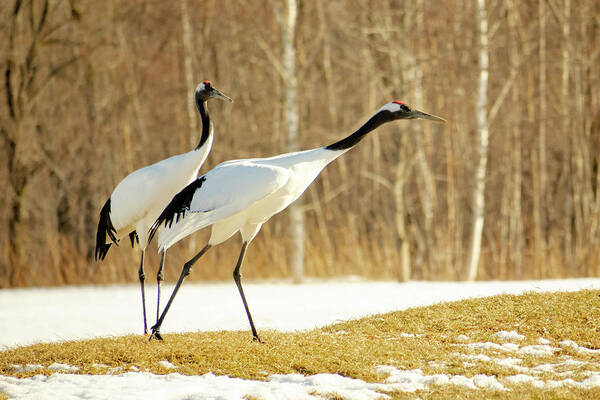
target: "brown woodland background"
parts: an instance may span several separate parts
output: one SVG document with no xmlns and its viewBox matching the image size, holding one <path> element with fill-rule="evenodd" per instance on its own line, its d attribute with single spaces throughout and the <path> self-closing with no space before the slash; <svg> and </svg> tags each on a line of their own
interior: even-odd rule
<svg viewBox="0 0 600 400">
<path fill-rule="evenodd" d="M 242 1 L 197 0 L 159 1 L 4 0 L 0 8 L 0 105 L 0 287 L 137 281 L 138 250 L 129 248 L 126 239 L 99 264 L 92 260 L 99 211 L 117 183 L 130 171 L 193 148 L 201 132 L 198 118 L 190 103 L 196 83 L 206 79 L 235 100 L 233 105 L 215 101 L 208 104 L 215 124 L 215 145 L 201 173 L 227 159 L 275 155 L 287 151 L 284 114 L 285 78 L 281 73 L 282 26 L 277 16 L 286 9 L 278 0 Z M 449 120 L 444 126 L 423 122 L 398 122 L 386 125 L 327 168 L 300 200 L 306 219 L 305 266 L 306 276 L 358 275 L 381 279 L 400 279 L 399 264 L 409 262 L 411 279 L 465 279 L 473 215 L 472 194 L 480 147 L 477 124 L 478 59 L 480 50 L 476 0 L 386 1 L 299 0 L 295 39 L 300 149 L 324 146 L 348 134 L 386 102 L 399 99 Z M 598 0 L 488 0 L 485 6 L 488 29 L 489 70 L 486 111 L 489 130 L 488 162 L 485 171 L 485 206 L 478 279 L 510 279 L 597 276 L 600 271 L 600 8 Z M 267 222 L 249 250 L 244 271 L 247 278 L 289 277 L 288 215 L 286 211 Z M 229 279 L 239 250 L 237 237 L 208 253 L 194 268 L 191 279 Z M 167 255 L 166 280 L 176 280 L 182 264 L 208 236 L 203 232 L 174 246 Z M 150 282 L 156 270 L 157 258 L 152 244 L 146 264 Z"/>
</svg>

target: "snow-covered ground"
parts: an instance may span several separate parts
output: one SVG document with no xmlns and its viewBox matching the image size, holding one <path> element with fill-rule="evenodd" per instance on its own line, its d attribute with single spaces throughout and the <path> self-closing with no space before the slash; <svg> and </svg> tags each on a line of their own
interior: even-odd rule
<svg viewBox="0 0 600 400">
<path fill-rule="evenodd" d="M 90 376 L 70 374 L 70 366 L 57 365 L 56 369 L 63 372 L 47 377 L 40 375 L 25 380 L 0 376 L 0 393 L 7 392 L 11 399 L 27 399 L 50 398 L 73 399 L 143 398 L 152 399 L 239 399 L 248 397 L 262 399 L 317 399 L 317 394 L 336 393 L 347 399 L 369 399 L 382 397 L 381 391 L 399 390 L 414 391 L 431 385 L 452 384 L 473 388 L 483 387 L 506 391 L 506 385 L 523 383 L 544 387 L 568 386 L 585 388 L 600 386 L 600 374 L 592 374 L 580 383 L 568 378 L 545 382 L 534 377 L 519 365 L 518 355 L 555 350 L 543 337 L 539 345 L 519 347 L 519 332 L 498 332 L 496 338 L 507 343 L 470 343 L 469 337 L 456 337 L 457 348 L 464 347 L 482 351 L 496 346 L 511 356 L 493 361 L 513 366 L 517 374 L 502 382 L 484 375 L 470 378 L 445 375 L 426 376 L 420 370 L 402 371 L 383 365 L 379 371 L 390 376 L 383 382 L 375 384 L 333 375 L 324 374 L 307 377 L 299 375 L 273 375 L 266 382 L 248 381 L 209 374 L 201 376 L 183 376 L 175 372 L 167 375 L 155 375 L 145 372 L 128 372 L 116 375 Z M 447 301 L 505 293 L 521 293 L 527 291 L 570 291 L 585 288 L 600 289 L 600 279 L 457 283 L 453 282 L 368 282 L 346 279 L 334 281 L 320 281 L 299 285 L 277 282 L 257 283 L 247 282 L 244 286 L 257 329 L 303 330 L 368 315 Z M 142 325 L 139 288 L 136 284 L 115 286 L 18 289 L 0 289 L 0 349 L 44 341 L 54 341 L 136 333 L 141 333 Z M 236 286 L 232 282 L 215 284 L 185 283 L 162 327 L 162 333 L 205 330 L 248 330 L 247 321 Z M 149 285 L 146 290 L 150 322 L 155 318 L 155 286 Z M 163 303 L 170 292 L 171 286 L 164 285 Z M 559 345 L 573 348 L 577 343 L 565 341 Z M 483 354 L 470 355 L 464 357 L 489 357 Z M 35 365 L 15 367 L 35 369 Z M 578 347 L 583 352 L 595 350 Z"/>
</svg>

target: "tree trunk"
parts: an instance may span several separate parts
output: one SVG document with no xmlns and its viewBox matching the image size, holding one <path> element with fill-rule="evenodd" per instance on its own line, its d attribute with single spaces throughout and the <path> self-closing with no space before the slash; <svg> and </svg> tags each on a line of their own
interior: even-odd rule
<svg viewBox="0 0 600 400">
<path fill-rule="evenodd" d="M 563 137 L 567 139 L 567 148 L 563 162 L 563 171 L 568 177 L 572 177 L 573 172 L 572 161 L 574 150 L 574 146 L 573 139 L 570 134 L 571 123 L 570 112 L 571 99 L 569 98 L 570 68 L 569 60 L 570 60 L 569 48 L 570 32 L 570 0 L 565 0 L 564 5 L 562 23 L 562 63 L 561 96 L 562 102 L 561 129 Z M 564 259 L 572 263 L 574 256 L 572 223 L 574 219 L 575 196 L 572 182 L 570 178 L 567 184 L 568 190 L 566 196 L 564 216 L 563 220 L 564 232 Z"/>
<path fill-rule="evenodd" d="M 512 124 L 509 154 L 511 158 L 511 176 L 508 180 L 512 183 L 504 189 L 509 190 L 511 199 L 509 209 L 508 230 L 509 234 L 508 241 L 504 244 L 508 247 L 510 256 L 508 258 L 510 264 L 513 268 L 517 279 L 522 279 L 523 236 L 522 213 L 522 147 L 520 110 L 514 109 L 515 114 L 511 120 Z M 521 56 L 518 43 L 520 42 L 518 31 L 521 22 L 519 17 L 518 8 L 518 3 L 514 1 L 509 1 L 509 7 L 508 20 L 512 45 L 509 50 L 509 57 L 512 68 L 518 68 L 521 64 Z M 519 85 L 515 85 L 512 90 L 512 104 L 518 104 L 520 94 Z M 531 153 L 535 154 L 535 150 Z"/>
<path fill-rule="evenodd" d="M 292 152 L 297 151 L 299 147 L 298 140 L 298 130 L 299 120 L 297 100 L 297 80 L 295 68 L 295 59 L 296 55 L 295 42 L 295 30 L 297 11 L 297 0 L 286 0 L 287 15 L 282 27 L 283 65 L 285 93 L 285 103 L 284 107 L 287 133 L 287 139 L 288 151 Z M 290 232 L 292 243 L 291 268 L 293 281 L 298 284 L 303 280 L 304 270 L 304 249 L 305 227 L 305 216 L 300 202 L 295 202 L 289 207 L 290 223 Z"/>
<path fill-rule="evenodd" d="M 424 221 L 424 233 L 423 231 L 425 253 L 424 257 L 427 263 L 426 267 L 429 274 L 434 273 L 434 267 L 433 246 L 434 241 L 433 220 L 436 199 L 435 186 L 435 182 L 433 174 L 426 155 L 426 148 L 431 142 L 431 136 L 426 127 L 429 124 L 417 124 L 413 129 L 417 132 L 415 133 L 417 163 L 421 178 L 417 180 L 420 200 L 422 205 Z M 420 38 L 425 35 L 423 17 L 424 19 L 423 0 L 418 0 L 416 4 L 415 27 L 417 38 L 413 51 L 414 59 L 411 80 L 414 86 L 414 101 L 417 107 L 423 107 L 423 72 L 421 67 L 421 63 L 423 59 L 421 50 L 422 44 Z"/>
<path fill-rule="evenodd" d="M 478 74 L 479 74 L 477 96 L 477 111 L 478 153 L 479 158 L 475 173 L 475 181 L 472 198 L 472 222 L 471 227 L 470 250 L 467 268 L 467 280 L 471 281 L 476 280 L 481 250 L 481 243 L 484 224 L 485 212 L 485 186 L 488 151 L 489 128 L 487 118 L 487 97 L 488 75 L 489 52 L 488 41 L 488 25 L 485 7 L 485 0 L 477 0 L 477 15 L 479 39 Z"/>
<path fill-rule="evenodd" d="M 534 224 L 535 252 L 536 264 L 546 266 L 546 237 L 545 233 L 546 229 L 547 192 L 546 188 L 548 179 L 546 153 L 546 140 L 547 96 L 546 83 L 547 79 L 546 34 L 546 27 L 547 21 L 545 0 L 539 0 L 538 9 L 540 24 L 539 33 L 539 95 L 540 99 L 539 114 L 538 149 L 539 155 L 538 159 L 539 163 L 539 182 L 538 193 L 534 193 L 534 203 L 538 204 L 538 209 L 534 213 Z"/>
</svg>

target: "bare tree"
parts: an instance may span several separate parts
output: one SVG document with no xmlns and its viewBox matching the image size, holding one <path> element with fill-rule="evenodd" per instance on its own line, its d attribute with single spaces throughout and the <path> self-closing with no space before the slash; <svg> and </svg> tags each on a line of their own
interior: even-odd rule
<svg viewBox="0 0 600 400">
<path fill-rule="evenodd" d="M 534 212 L 535 226 L 536 257 L 542 265 L 546 263 L 546 239 L 543 234 L 546 230 L 547 220 L 546 212 L 547 208 L 547 197 L 549 194 L 547 190 L 548 180 L 546 148 L 547 146 L 547 131 L 546 127 L 548 114 L 547 107 L 547 58 L 546 41 L 547 19 L 546 0 L 539 0 L 538 4 L 539 32 L 539 114 L 539 137 L 538 141 L 539 165 L 537 169 L 539 172 L 539 185 L 538 194 L 534 200 L 539 205 Z"/>
<path fill-rule="evenodd" d="M 477 17 L 479 41 L 478 46 L 478 82 L 476 112 L 477 116 L 477 130 L 478 138 L 477 151 L 478 159 L 475 171 L 472 199 L 472 215 L 470 246 L 467 268 L 467 280 L 472 281 L 476 279 L 481 251 L 481 243 L 485 217 L 485 187 L 488 153 L 489 129 L 487 115 L 488 86 L 489 66 L 488 24 L 485 0 L 477 0 Z"/>
<path fill-rule="evenodd" d="M 259 250 L 249 259 L 248 278 L 289 277 L 291 263 L 303 261 L 305 276 L 359 274 L 375 278 L 426 279 L 482 279 L 585 276 L 600 274 L 600 115 L 600 82 L 599 1 L 552 0 L 479 2 L 470 0 L 356 2 L 352 7 L 324 0 L 243 2 L 234 7 L 228 2 L 208 0 L 196 4 L 183 0 L 174 5 L 158 0 L 126 3 L 29 0 L 13 0 L 0 10 L 0 66 L 3 71 L 0 92 L 0 185 L 0 223 L 7 231 L 0 238 L 0 286 L 131 281 L 138 279 L 129 267 L 136 253 L 121 250 L 100 266 L 90 261 L 99 208 L 115 183 L 131 169 L 188 149 L 198 132 L 198 119 L 189 103 L 196 78 L 219 80 L 236 101 L 233 108 L 214 107 L 220 134 L 206 167 L 234 157 L 260 157 L 332 141 L 381 104 L 396 98 L 447 117 L 448 122 L 439 136 L 418 123 L 385 127 L 362 146 L 326 169 L 296 210 L 275 217 L 254 242 Z M 233 240 L 208 256 L 194 278 L 228 280 L 230 272 L 220 266 L 235 244 Z M 173 263 L 185 262 L 191 240 L 171 253 Z M 487 18 L 487 46 L 483 46 L 482 26 Z"/>
<path fill-rule="evenodd" d="M 296 24 L 298 8 L 297 0 L 285 0 L 285 15 L 282 15 L 280 7 L 272 0 L 271 5 L 281 30 L 282 46 L 282 62 L 277 62 L 273 57 L 274 66 L 278 68 L 284 83 L 284 108 L 287 136 L 287 148 L 289 152 L 297 151 L 299 147 L 298 133 L 299 119 L 297 99 L 296 52 L 295 41 Z M 305 215 L 300 200 L 289 206 L 289 228 L 292 246 L 291 263 L 292 280 L 298 284 L 303 280 L 304 270 Z"/>
<path fill-rule="evenodd" d="M 297 0 L 286 0 L 286 17 L 285 22 L 282 26 L 283 66 L 285 77 L 285 110 L 288 144 L 288 151 L 296 151 L 299 149 L 298 137 L 298 130 L 299 120 L 297 100 L 297 81 L 295 63 L 296 54 L 295 47 L 295 34 L 297 14 Z M 291 265 L 293 281 L 297 283 L 303 281 L 304 269 L 304 254 L 305 220 L 304 212 L 299 203 L 295 203 L 290 206 L 290 229 L 292 245 Z"/>
<path fill-rule="evenodd" d="M 53 40 L 54 24 L 67 26 L 74 18 L 61 19 L 60 14 L 47 0 L 37 2 L 33 0 L 28 4 L 15 0 L 10 12 L 3 13 L 9 17 L 4 26 L 9 30 L 8 40 L 3 69 L 7 116 L 1 118 L 0 135 L 7 150 L 6 159 L 8 171 L 9 204 L 5 207 L 8 211 L 9 267 L 7 273 L 10 285 L 24 285 L 30 264 L 26 260 L 23 247 L 28 240 L 24 230 L 23 222 L 25 213 L 26 191 L 30 183 L 46 165 L 48 161 L 44 154 L 44 147 L 40 140 L 40 135 L 48 121 L 41 121 L 31 117 L 36 112 L 40 99 L 53 82 L 67 69 L 77 62 L 77 57 L 70 55 L 66 57 L 57 57 L 56 64 L 49 69 L 40 58 L 44 51 L 60 41 Z"/>
<path fill-rule="evenodd" d="M 433 228 L 433 221 L 436 204 L 436 196 L 435 181 L 431 167 L 427 159 L 426 150 L 430 147 L 431 141 L 431 135 L 427 124 L 419 124 L 416 128 L 415 134 L 417 165 L 421 177 L 417 181 L 420 199 L 422 206 L 424 218 L 424 238 L 425 258 L 430 270 L 434 268 L 435 251 L 433 250 L 435 232 Z M 422 107 L 424 102 L 423 75 L 422 65 L 424 58 L 422 49 L 424 46 L 425 27 L 424 20 L 424 5 L 422 0 L 418 0 L 415 5 L 415 24 L 414 28 L 416 35 L 413 48 L 414 60 L 411 70 L 412 72 L 410 77 L 414 90 L 414 101 L 417 107 Z"/>
</svg>

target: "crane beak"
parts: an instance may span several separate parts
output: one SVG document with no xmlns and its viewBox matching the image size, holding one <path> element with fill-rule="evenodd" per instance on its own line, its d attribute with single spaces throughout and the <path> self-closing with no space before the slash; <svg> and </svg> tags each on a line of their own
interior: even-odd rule
<svg viewBox="0 0 600 400">
<path fill-rule="evenodd" d="M 212 97 L 230 102 L 233 102 L 233 100 L 229 97 L 222 93 L 218 90 L 213 87 L 213 91 L 211 93 L 211 97 Z"/>
<path fill-rule="evenodd" d="M 412 118 L 416 118 L 432 120 L 433 121 L 445 123 L 446 121 L 445 119 L 434 115 L 430 114 L 417 110 L 413 110 L 411 114 Z"/>
</svg>

